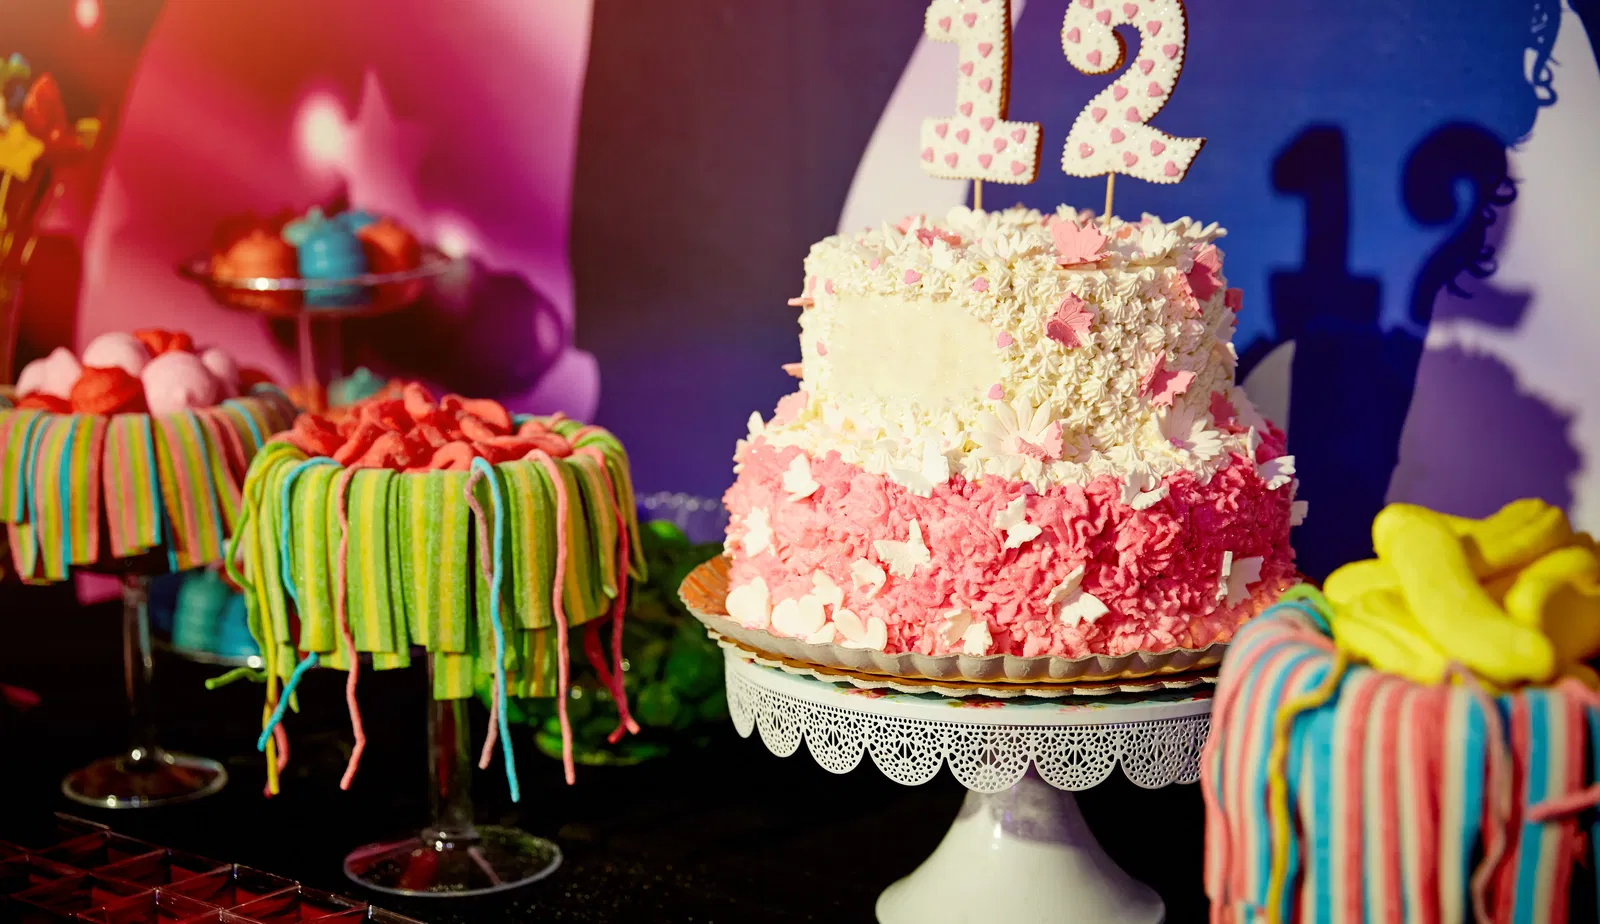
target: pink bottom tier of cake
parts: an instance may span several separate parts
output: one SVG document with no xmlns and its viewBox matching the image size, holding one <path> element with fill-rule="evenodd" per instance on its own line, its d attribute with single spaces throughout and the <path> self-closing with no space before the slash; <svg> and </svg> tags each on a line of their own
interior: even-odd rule
<svg viewBox="0 0 1600 924">
<path fill-rule="evenodd" d="M 1269 488 L 1251 461 L 1238 454 L 1204 485 L 1187 472 L 1166 477 L 1167 496 L 1142 511 L 1123 502 L 1122 482 L 1110 476 L 1037 493 L 1026 483 L 989 477 L 975 482 L 956 477 L 922 498 L 885 477 L 845 462 L 835 453 L 808 460 L 816 490 L 799 500 L 784 486 L 784 473 L 801 450 L 756 440 L 745 447 L 739 477 L 724 498 L 730 513 L 731 587 L 736 590 L 760 577 L 772 606 L 813 593 L 819 573 L 843 591 L 842 605 L 864 621 L 878 617 L 887 625 L 886 653 L 959 654 L 964 642 L 947 632 L 949 611 L 964 609 L 986 625 L 992 642 L 984 654 L 1078 657 L 1201 648 L 1224 640 L 1296 577 L 1289 540 L 1291 491 Z M 907 541 L 913 519 L 919 524 L 928 559 L 905 576 L 888 573 L 881 586 L 857 584 L 861 561 L 890 572 L 875 543 Z M 1055 591 L 1081 565 L 1081 589 L 1103 603 L 1107 611 L 1092 620 L 1060 617 Z M 1039 534 L 1011 549 L 995 517 L 1026 494 L 1027 522 L 1039 527 Z M 1259 558 L 1259 576 L 1245 583 L 1238 573 L 1230 603 L 1224 565 L 1229 554 L 1251 572 Z M 746 554 L 746 537 L 756 510 L 759 533 L 757 555 Z"/>
</svg>

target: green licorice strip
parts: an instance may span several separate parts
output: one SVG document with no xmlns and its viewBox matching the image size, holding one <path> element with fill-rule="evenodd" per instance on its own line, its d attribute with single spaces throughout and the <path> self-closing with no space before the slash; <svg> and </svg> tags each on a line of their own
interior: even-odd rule
<svg viewBox="0 0 1600 924">
<path fill-rule="evenodd" d="M 351 480 L 347 510 L 349 537 L 347 552 L 347 615 L 357 651 L 365 652 L 394 652 L 395 644 L 389 597 L 387 510 L 390 487 L 396 473 L 385 469 L 373 469 L 357 472 Z"/>
<path fill-rule="evenodd" d="M 373 668 L 377 670 L 403 669 L 411 666 L 410 651 L 405 647 L 401 647 L 397 652 L 375 652 L 371 655 Z"/>
<path fill-rule="evenodd" d="M 423 582 L 413 586 L 420 595 L 434 598 L 431 602 L 436 608 L 431 622 L 434 632 L 431 649 L 436 652 L 467 652 L 469 643 L 469 622 L 472 618 L 470 592 L 475 582 L 469 577 L 471 522 L 464 491 L 467 473 L 451 472 L 431 472 L 421 476 L 425 483 L 423 506 L 427 512 L 425 523 L 425 544 L 431 557 L 421 575 Z"/>
<path fill-rule="evenodd" d="M 333 485 L 341 467 L 333 465 L 318 465 L 303 469 L 292 486 L 291 511 L 291 571 L 299 603 L 300 631 L 299 646 L 302 651 L 330 655 L 337 651 L 339 644 L 334 595 L 334 558 L 337 553 L 338 515 L 332 504 Z"/>
<path fill-rule="evenodd" d="M 26 523 L 17 524 L 13 523 L 7 526 L 13 560 L 18 576 L 26 583 L 41 583 L 36 577 L 38 562 L 38 540 L 32 524 Z"/>
<path fill-rule="evenodd" d="M 18 523 L 27 521 L 26 488 L 28 478 L 23 466 L 14 461 L 26 458 L 31 428 L 43 412 L 31 409 L 0 412 L 0 458 L 7 460 L 7 464 L 0 466 L 0 522 Z"/>
<path fill-rule="evenodd" d="M 582 490 L 578 476 L 566 460 L 557 460 L 557 467 L 565 484 L 568 498 L 567 537 L 568 554 L 565 571 L 566 578 L 563 601 L 569 627 L 579 626 L 599 615 L 595 606 L 597 568 L 589 530 L 583 510 Z"/>
<path fill-rule="evenodd" d="M 471 526 L 473 606 L 474 651 L 481 653 L 482 663 L 475 666 L 475 670 L 488 674 L 493 674 L 494 635 L 491 621 L 499 616 L 494 610 L 489 578 L 486 573 L 492 569 L 498 559 L 504 568 L 504 550 L 493 546 L 495 532 L 494 511 L 490 487 L 486 478 L 480 477 L 473 485 L 473 496 L 483 516 L 482 524 L 469 512 Z"/>
<path fill-rule="evenodd" d="M 253 520 L 256 531 L 256 541 L 261 551 L 261 570 L 256 573 L 257 585 L 264 597 L 265 613 L 272 623 L 274 640 L 290 650 L 288 664 L 280 663 L 282 676 L 287 677 L 299 656 L 294 654 L 290 614 L 290 603 L 286 589 L 281 580 L 282 568 L 279 538 L 284 525 L 278 500 L 282 495 L 284 481 L 288 475 L 306 456 L 292 448 L 287 452 L 271 457 L 271 464 L 263 473 L 262 493 L 258 500 L 257 515 Z"/>
<path fill-rule="evenodd" d="M 395 640 L 395 654 L 404 654 L 408 664 L 410 644 L 425 644 L 425 640 L 414 638 L 411 629 L 412 593 L 415 586 L 406 584 L 406 565 L 408 558 L 409 510 L 404 504 L 411 476 L 398 474 L 389 481 L 385 521 L 388 561 L 386 566 L 392 635 Z"/>
<path fill-rule="evenodd" d="M 400 532 L 400 540 L 396 554 L 401 557 L 400 579 L 410 637 L 417 644 L 431 651 L 434 647 L 437 601 L 423 581 L 428 574 L 430 553 L 426 545 L 428 516 L 425 498 L 427 487 L 426 475 L 408 474 L 396 480 L 394 517 Z"/>
<path fill-rule="evenodd" d="M 546 629 L 519 633 L 523 664 L 522 669 L 508 680 L 514 695 L 523 698 L 549 698 L 557 695 L 558 677 L 557 652 L 557 630 L 553 627 Z"/>
<path fill-rule="evenodd" d="M 529 504 L 530 515 L 519 525 L 525 532 L 523 544 L 528 551 L 528 562 L 531 567 L 531 605 L 522 622 L 523 629 L 542 629 L 554 625 L 552 598 L 557 546 L 554 525 L 556 505 L 553 486 L 548 473 L 543 466 L 535 462 L 513 463 L 529 487 L 526 499 Z"/>
<path fill-rule="evenodd" d="M 500 478 L 507 519 L 505 534 L 508 545 L 506 579 L 502 583 L 502 594 L 508 605 L 511 630 L 527 625 L 534 609 L 533 580 L 536 570 L 528 526 L 533 522 L 533 487 L 524 462 L 512 462 L 495 466 L 495 474 Z M 514 645 L 508 645 L 507 651 L 517 650 Z"/>
<path fill-rule="evenodd" d="M 463 699 L 474 695 L 473 683 L 474 675 L 473 655 L 469 653 L 459 653 L 439 652 L 432 655 L 434 662 L 434 698 L 440 700 Z"/>
<path fill-rule="evenodd" d="M 582 486 L 584 515 L 591 540 L 591 556 L 596 565 L 596 574 L 600 591 L 606 599 L 614 598 L 618 591 L 615 555 L 618 533 L 614 501 L 607 483 L 603 463 L 587 455 L 575 454 L 567 460 Z"/>
<path fill-rule="evenodd" d="M 606 430 L 593 430 L 576 443 L 579 447 L 595 446 L 601 449 L 606 458 L 616 496 L 616 505 L 622 511 L 629 533 L 630 563 L 630 574 L 637 580 L 644 580 L 647 576 L 643 545 L 640 541 L 636 502 L 631 482 L 631 473 L 626 452 L 619 441 Z"/>
<path fill-rule="evenodd" d="M 268 444 L 253 461 L 243 487 L 246 508 L 253 512 L 243 525 L 242 534 L 235 544 L 243 549 L 245 574 L 248 580 L 245 590 L 249 630 L 258 645 L 264 652 L 280 638 L 270 599 L 275 589 L 281 605 L 282 594 L 276 557 L 277 544 L 275 506 L 262 502 L 278 472 L 290 465 L 296 464 L 295 454 L 282 448 L 282 444 Z M 267 557 L 269 550 L 272 554 L 269 566 Z"/>
</svg>

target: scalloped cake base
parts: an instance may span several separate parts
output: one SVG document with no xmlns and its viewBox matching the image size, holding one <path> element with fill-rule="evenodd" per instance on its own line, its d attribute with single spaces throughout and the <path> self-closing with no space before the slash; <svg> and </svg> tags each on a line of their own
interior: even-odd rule
<svg viewBox="0 0 1600 924">
<path fill-rule="evenodd" d="M 892 654 L 874 650 L 846 648 L 838 645 L 813 645 L 798 639 L 778 636 L 764 630 L 748 628 L 727 616 L 726 605 L 730 562 L 720 556 L 699 566 L 685 579 L 678 592 L 686 607 L 712 632 L 751 651 L 779 659 L 839 671 L 916 681 L 985 684 L 1085 684 L 1200 672 L 1220 664 L 1228 645 L 1219 642 L 1202 649 L 1173 649 L 1161 652 L 1134 652 L 1118 656 L 1090 656 L 1078 659 L 1055 656 L 1022 657 L 1010 655 L 927 655 L 911 652 Z"/>
</svg>

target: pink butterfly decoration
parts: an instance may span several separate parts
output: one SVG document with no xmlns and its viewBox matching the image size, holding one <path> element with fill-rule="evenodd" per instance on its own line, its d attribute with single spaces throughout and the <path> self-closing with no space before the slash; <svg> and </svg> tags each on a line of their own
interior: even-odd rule
<svg viewBox="0 0 1600 924">
<path fill-rule="evenodd" d="M 1088 342 L 1088 335 L 1095 316 L 1087 303 L 1077 296 L 1069 293 L 1065 297 L 1056 311 L 1046 325 L 1046 335 L 1070 349 L 1081 346 Z"/>
<path fill-rule="evenodd" d="M 1159 357 L 1156 362 L 1143 378 L 1141 391 L 1156 406 L 1172 406 L 1177 396 L 1186 391 L 1196 376 L 1193 372 L 1184 370 L 1166 370 L 1164 357 Z"/>
<path fill-rule="evenodd" d="M 1237 410 L 1229 399 L 1221 392 L 1213 392 L 1211 396 L 1209 411 L 1215 425 L 1222 429 L 1230 431 L 1237 429 Z"/>
<path fill-rule="evenodd" d="M 1220 271 L 1221 267 L 1221 259 L 1219 251 L 1213 246 L 1206 246 L 1195 258 L 1193 267 L 1186 277 L 1191 291 L 1197 300 L 1205 301 L 1211 298 L 1221 287 Z"/>
<path fill-rule="evenodd" d="M 1059 421 L 1055 421 L 1044 431 L 1038 444 L 1030 442 L 1019 437 L 1015 438 L 1015 451 L 1019 454 L 1028 456 L 1043 461 L 1057 461 L 1061 459 L 1064 447 L 1061 427 Z"/>
<path fill-rule="evenodd" d="M 1055 220 L 1049 226 L 1054 242 L 1059 254 L 1058 265 L 1071 266 L 1098 262 L 1107 255 L 1102 251 L 1107 238 L 1095 227 L 1080 227 L 1071 221 Z"/>
</svg>

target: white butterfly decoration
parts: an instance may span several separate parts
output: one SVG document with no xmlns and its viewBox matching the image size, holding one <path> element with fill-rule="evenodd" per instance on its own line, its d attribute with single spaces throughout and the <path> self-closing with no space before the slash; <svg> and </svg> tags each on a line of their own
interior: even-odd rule
<svg viewBox="0 0 1600 924">
<path fill-rule="evenodd" d="M 1289 523 L 1291 527 L 1298 526 L 1304 522 L 1308 514 L 1309 502 L 1295 498 L 1300 484 L 1297 478 L 1290 486 L 1291 498 Z"/>
<path fill-rule="evenodd" d="M 773 536 L 768 511 L 762 507 L 752 507 L 745 518 L 745 532 L 740 542 L 746 555 L 754 556 L 772 547 Z"/>
<path fill-rule="evenodd" d="M 959 645 L 962 653 L 974 656 L 981 656 L 989 653 L 993 645 L 993 640 L 986 622 L 976 618 L 971 611 L 963 607 L 957 607 L 946 612 L 945 619 L 941 631 L 948 647 L 953 650 Z"/>
<path fill-rule="evenodd" d="M 950 468 L 947 458 L 941 450 L 938 438 L 924 441 L 920 467 L 916 469 L 910 469 L 890 467 L 888 474 L 891 479 L 919 497 L 927 497 L 931 495 L 934 488 L 949 481 L 950 477 Z"/>
<path fill-rule="evenodd" d="M 882 588 L 886 581 L 887 575 L 881 567 L 864 558 L 854 561 L 851 565 L 851 576 L 856 588 L 870 588 L 869 596 L 875 596 Z"/>
<path fill-rule="evenodd" d="M 887 564 L 889 573 L 898 577 L 910 578 L 917 567 L 924 567 L 931 564 L 931 555 L 923 540 L 922 532 L 919 522 L 913 518 L 909 524 L 909 537 L 906 541 L 884 540 L 876 540 L 873 545 L 879 556 Z"/>
<path fill-rule="evenodd" d="M 1260 581 L 1263 558 L 1258 556 L 1236 559 L 1231 551 L 1225 551 L 1220 572 L 1217 596 L 1218 601 L 1230 606 L 1238 603 L 1249 597 L 1249 587 Z"/>
<path fill-rule="evenodd" d="M 725 604 L 729 616 L 747 628 L 756 629 L 766 629 L 770 622 L 769 591 L 764 579 L 758 576 L 750 581 L 729 591 Z"/>
<path fill-rule="evenodd" d="M 1150 470 L 1143 468 L 1130 470 L 1124 483 L 1122 501 L 1134 509 L 1142 511 L 1154 505 L 1167 496 L 1170 490 L 1168 485 L 1164 483 Z"/>
<path fill-rule="evenodd" d="M 1265 481 L 1268 490 L 1276 490 L 1290 483 L 1295 473 L 1295 457 L 1291 455 L 1283 455 L 1263 463 L 1257 466 L 1258 475 Z"/>
<path fill-rule="evenodd" d="M 1080 565 L 1067 575 L 1065 579 L 1053 590 L 1048 598 L 1048 603 L 1056 608 L 1056 615 L 1064 625 L 1073 626 L 1086 622 L 1092 625 L 1110 610 L 1105 604 L 1092 594 L 1083 590 L 1081 586 L 1085 568 Z"/>
<path fill-rule="evenodd" d="M 782 485 L 784 490 L 789 493 L 791 500 L 797 501 L 807 498 L 818 490 L 821 486 L 812 478 L 809 462 L 804 453 L 799 453 L 793 459 L 782 477 Z"/>
<path fill-rule="evenodd" d="M 823 604 L 837 609 L 842 606 L 844 597 L 843 591 L 826 573 L 819 571 L 813 574 L 813 595 Z"/>
<path fill-rule="evenodd" d="M 857 649 L 883 650 L 887 643 L 887 626 L 882 618 L 874 616 L 864 621 L 852 611 L 848 609 L 840 609 L 835 612 L 832 626 L 843 639 L 842 646 L 846 648 Z"/>
<path fill-rule="evenodd" d="M 1023 495 L 1014 499 L 1006 508 L 995 515 L 992 526 L 1006 533 L 1004 548 L 1014 549 L 1035 538 L 1042 532 L 1042 528 L 1026 521 L 1027 497 Z"/>
</svg>

